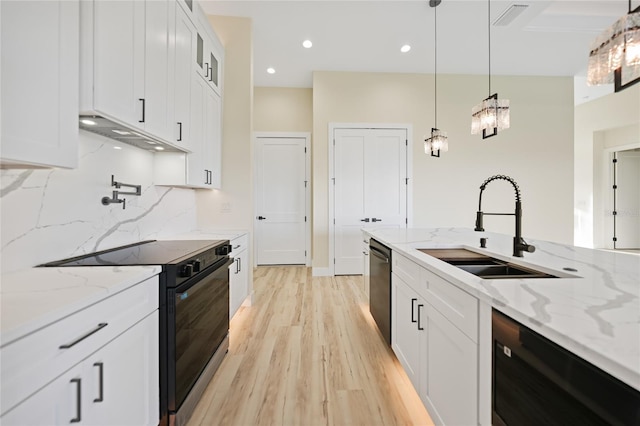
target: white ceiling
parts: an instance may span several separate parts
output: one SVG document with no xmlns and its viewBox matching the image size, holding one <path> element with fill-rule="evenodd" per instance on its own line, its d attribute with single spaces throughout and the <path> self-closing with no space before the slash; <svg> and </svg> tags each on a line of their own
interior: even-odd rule
<svg viewBox="0 0 640 426">
<path fill-rule="evenodd" d="M 317 70 L 418 73 L 434 73 L 434 8 L 429 7 L 428 0 L 414 1 L 371 1 L 363 0 L 341 1 L 271 1 L 216 1 L 206 0 L 201 2 L 207 14 L 249 17 L 253 20 L 254 86 L 299 87 L 312 87 L 312 71 Z M 511 1 L 495 0 L 490 3 L 492 21 L 512 4 L 525 4 L 530 6 L 507 27 L 491 26 L 491 75 L 523 75 L 566 76 L 585 75 L 589 48 L 596 35 L 628 11 L 628 0 L 517 0 Z M 438 74 L 488 74 L 488 2 L 483 0 L 443 0 L 437 11 Z M 412 45 L 412 51 L 402 54 L 399 48 L 404 44 Z M 313 42 L 312 49 L 304 49 L 301 44 L 307 38 Z M 267 67 L 275 67 L 276 73 L 271 75 L 266 72 Z"/>
</svg>

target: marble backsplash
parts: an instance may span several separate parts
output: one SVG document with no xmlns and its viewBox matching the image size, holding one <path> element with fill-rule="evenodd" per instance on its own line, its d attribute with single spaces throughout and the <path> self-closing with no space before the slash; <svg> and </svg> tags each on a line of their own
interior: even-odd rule
<svg viewBox="0 0 640 426">
<path fill-rule="evenodd" d="M 54 169 L 13 169 L 0 171 L 0 215 L 1 269 L 3 273 L 34 266 L 46 262 L 149 239 L 161 238 L 189 231 L 196 228 L 196 203 L 194 190 L 153 185 L 154 154 L 89 133 L 80 131 L 80 166 L 74 170 Z M 121 204 L 101 205 L 102 196 L 112 196 L 111 175 L 115 176 L 116 181 L 142 186 L 142 196 L 126 195 L 126 210 Z M 131 188 L 121 188 L 128 192 Z"/>
</svg>

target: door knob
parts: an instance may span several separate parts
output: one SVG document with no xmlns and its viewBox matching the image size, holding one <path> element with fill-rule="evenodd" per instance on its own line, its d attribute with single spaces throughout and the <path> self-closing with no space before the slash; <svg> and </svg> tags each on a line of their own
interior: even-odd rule
<svg viewBox="0 0 640 426">
<path fill-rule="evenodd" d="M 365 219 L 360 219 L 361 222 L 368 222 L 370 221 L 369 218 L 363 218 Z"/>
<path fill-rule="evenodd" d="M 381 222 L 382 220 L 383 219 L 378 219 L 374 217 L 374 218 L 371 219 L 372 222 Z"/>
<path fill-rule="evenodd" d="M 259 220 L 265 220 L 266 218 L 267 217 L 259 216 L 256 218 Z"/>
</svg>

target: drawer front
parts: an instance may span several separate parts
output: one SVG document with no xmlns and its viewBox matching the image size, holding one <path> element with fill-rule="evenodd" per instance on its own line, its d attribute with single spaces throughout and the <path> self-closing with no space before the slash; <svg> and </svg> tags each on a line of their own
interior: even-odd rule
<svg viewBox="0 0 640 426">
<path fill-rule="evenodd" d="M 421 267 L 421 281 L 423 284 L 422 288 L 426 291 L 425 297 L 429 303 L 459 329 L 475 342 L 478 340 L 478 299 L 460 289 L 439 276 Z"/>
<path fill-rule="evenodd" d="M 244 234 L 244 235 L 237 237 L 230 241 L 230 243 L 232 246 L 232 250 L 231 254 L 233 255 L 237 254 L 242 251 L 248 247 L 248 234 Z"/>
<path fill-rule="evenodd" d="M 394 251 L 392 254 L 392 271 L 396 274 L 407 284 L 417 291 L 420 281 L 420 273 L 421 267 L 415 263 Z"/>
<path fill-rule="evenodd" d="M 1 369 L 2 378 L 1 387 L 1 408 L 3 413 L 74 366 L 158 308 L 159 290 L 158 275 L 144 281 L 94 304 L 37 331 L 3 348 L 0 355 L 2 360 Z"/>
</svg>

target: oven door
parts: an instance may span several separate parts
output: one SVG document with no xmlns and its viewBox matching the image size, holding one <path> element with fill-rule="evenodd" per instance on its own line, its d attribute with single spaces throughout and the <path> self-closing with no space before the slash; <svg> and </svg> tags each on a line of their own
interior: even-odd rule
<svg viewBox="0 0 640 426">
<path fill-rule="evenodd" d="M 168 343 L 168 375 L 169 411 L 176 413 L 221 343 L 228 334 L 229 324 L 229 290 L 228 267 L 232 261 L 226 258 L 224 260 L 213 265 L 192 279 L 185 282 L 176 288 L 168 290 L 168 303 L 169 307 L 168 318 L 169 332 L 167 337 Z"/>
</svg>

